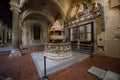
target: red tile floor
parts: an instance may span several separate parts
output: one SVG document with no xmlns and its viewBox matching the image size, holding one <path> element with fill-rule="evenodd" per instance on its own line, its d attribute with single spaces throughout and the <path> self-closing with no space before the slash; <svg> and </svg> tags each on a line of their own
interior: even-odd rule
<svg viewBox="0 0 120 80">
<path fill-rule="evenodd" d="M 86 71 L 93 66 L 96 66 L 101 68 L 110 70 L 117 73 L 120 73 L 120 59 L 117 59 L 104 56 L 99 56 L 93 55 L 95 56 L 86 59 L 80 62 L 78 62 L 69 67 L 62 70 L 56 72 L 52 74 L 48 75 L 49 79 L 50 80 L 95 80 L 97 79 Z M 25 50 L 27 51 L 23 51 L 24 55 L 20 57 L 14 58 L 9 58 L 9 56 L 10 52 L 8 51 L 0 51 L 0 76 L 4 76 L 5 78 L 7 77 L 11 77 L 15 80 L 42 80 L 39 76 L 36 68 L 32 58 L 30 54 L 31 50 L 27 49 Z M 0 45 L 0 47 L 4 47 L 2 46 Z"/>
</svg>

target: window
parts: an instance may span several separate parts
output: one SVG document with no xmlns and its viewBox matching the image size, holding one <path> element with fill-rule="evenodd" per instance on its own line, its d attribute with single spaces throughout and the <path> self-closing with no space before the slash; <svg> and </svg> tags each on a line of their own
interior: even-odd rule
<svg viewBox="0 0 120 80">
<path fill-rule="evenodd" d="M 77 51 L 84 49 L 82 50 L 87 50 L 85 51 L 90 50 L 92 51 L 94 48 L 94 27 L 93 22 L 89 22 L 91 23 L 87 23 L 82 25 L 76 26 L 73 28 L 69 28 L 69 41 L 71 42 L 71 46 L 73 51 L 75 50 L 79 50 Z"/>
<path fill-rule="evenodd" d="M 93 22 L 92 22 L 90 23 L 89 23 L 77 26 L 73 28 L 70 28 L 69 31 L 69 41 L 75 41 L 80 40 L 78 41 L 83 42 L 90 43 L 92 41 L 93 37 Z"/>
<path fill-rule="evenodd" d="M 70 31 L 70 41 L 74 41 L 78 39 L 78 30 L 75 26 L 75 28 L 71 28 Z"/>
<path fill-rule="evenodd" d="M 91 37 L 92 32 L 91 34 L 92 30 L 92 24 L 85 24 L 87 25 L 83 25 L 79 26 L 80 35 L 80 39 L 78 40 L 86 42 L 92 41 L 91 40 L 92 35 Z"/>
</svg>

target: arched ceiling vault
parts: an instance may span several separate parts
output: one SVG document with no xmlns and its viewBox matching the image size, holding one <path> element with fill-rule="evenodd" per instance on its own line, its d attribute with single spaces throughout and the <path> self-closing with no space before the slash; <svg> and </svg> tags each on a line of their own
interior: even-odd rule
<svg viewBox="0 0 120 80">
<path fill-rule="evenodd" d="M 46 18 L 46 16 L 34 13 L 31 14 L 30 14 L 23 20 L 36 20 L 46 22 L 46 23 L 50 21 Z"/>
<path fill-rule="evenodd" d="M 21 12 L 22 10 L 21 16 L 22 22 L 23 22 L 30 19 L 30 20 L 34 19 L 32 20 L 39 20 L 39 22 L 42 22 L 50 25 L 54 23 L 56 21 L 54 20 L 60 19 L 64 19 L 66 17 L 67 13 L 68 10 L 70 6 L 71 0 L 20 0 L 19 6 L 20 4 L 21 8 Z"/>
<path fill-rule="evenodd" d="M 42 12 L 32 11 L 27 11 L 26 9 L 26 13 L 25 11 L 23 15 L 22 13 L 21 19 L 22 17 L 22 22 L 26 21 L 25 20 L 33 19 L 36 20 L 34 19 L 38 20 L 42 20 L 49 23 L 53 23 L 54 22 L 54 18 L 50 15 Z"/>
<path fill-rule="evenodd" d="M 33 26 L 34 25 L 38 25 L 42 27 L 42 28 L 46 28 L 44 27 L 47 26 L 47 25 L 40 21 L 34 20 L 26 20 L 28 21 L 24 21 L 23 25 L 25 26 L 22 27 L 27 28 L 29 28 Z M 32 23 L 31 24 L 31 22 L 32 22 Z"/>
<path fill-rule="evenodd" d="M 53 24 L 53 23 L 55 20 L 64 18 L 66 15 L 70 5 L 70 1 L 68 0 L 27 0 L 25 1 L 23 0 L 24 4 L 21 9 L 22 9 L 22 21 L 28 20 L 30 19 L 34 19 L 35 21 L 35 19 L 45 23 L 48 24 L 48 23 Z"/>
<path fill-rule="evenodd" d="M 24 23 L 24 21 L 30 20 L 34 20 L 42 23 L 39 24 L 41 24 L 52 25 L 55 20 L 63 18 L 61 19 L 64 19 L 60 22 L 64 22 L 62 23 L 69 21 L 69 19 L 72 17 L 69 17 L 70 14 L 73 7 L 74 6 L 77 4 L 84 3 L 88 5 L 90 7 L 92 4 L 92 0 L 20 0 L 20 4 L 19 4 L 21 8 L 22 15 L 21 15 L 23 23 Z M 12 0 L 15 1 L 17 0 Z"/>
</svg>

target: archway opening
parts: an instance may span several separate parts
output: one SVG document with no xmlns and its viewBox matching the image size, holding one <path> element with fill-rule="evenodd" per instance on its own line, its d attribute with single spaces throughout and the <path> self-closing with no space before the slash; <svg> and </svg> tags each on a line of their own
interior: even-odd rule
<svg viewBox="0 0 120 80">
<path fill-rule="evenodd" d="M 39 26 L 35 26 L 33 27 L 34 35 L 34 40 L 40 40 L 40 31 L 41 31 Z"/>
</svg>

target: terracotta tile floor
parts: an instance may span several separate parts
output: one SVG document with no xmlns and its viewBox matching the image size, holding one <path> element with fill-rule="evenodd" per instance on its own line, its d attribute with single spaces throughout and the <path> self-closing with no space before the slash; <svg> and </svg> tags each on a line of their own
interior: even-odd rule
<svg viewBox="0 0 120 80">
<path fill-rule="evenodd" d="M 108 69 L 114 72 L 120 73 L 120 67 L 119 69 L 120 65 L 120 60 L 118 59 L 111 58 L 107 57 L 99 56 L 93 56 L 92 58 L 88 58 L 71 66 L 68 68 L 57 72 L 53 74 L 49 75 L 49 79 L 52 80 L 95 80 L 97 79 L 86 71 L 93 66 L 96 66 L 104 69 Z"/>
<path fill-rule="evenodd" d="M 102 56 L 95 56 L 95 54 L 92 58 L 88 58 L 80 62 L 76 63 L 73 65 L 65 69 L 58 71 L 55 73 L 48 75 L 49 79 L 50 80 L 95 80 L 97 79 L 86 71 L 90 68 L 90 67 L 95 66 L 105 69 L 108 69 L 114 72 L 120 73 L 120 59 L 118 59 Z M 1 50 L 0 55 L 0 76 L 9 77 L 13 77 L 14 79 L 15 80 L 42 80 L 39 77 L 37 70 L 30 54 L 28 54 L 25 55 L 21 57 L 13 58 L 9 58 L 9 54 L 11 53 L 6 51 L 2 52 Z M 27 52 L 29 53 L 29 51 Z"/>
<path fill-rule="evenodd" d="M 36 69 L 34 63 L 30 54 L 22 56 L 23 57 L 14 58 L 10 58 L 8 57 L 9 53 L 10 52 L 0 52 L 0 75 L 6 77 L 11 77 L 15 79 L 13 80 L 40 80 Z M 4 53 L 4 57 L 3 55 Z"/>
</svg>

